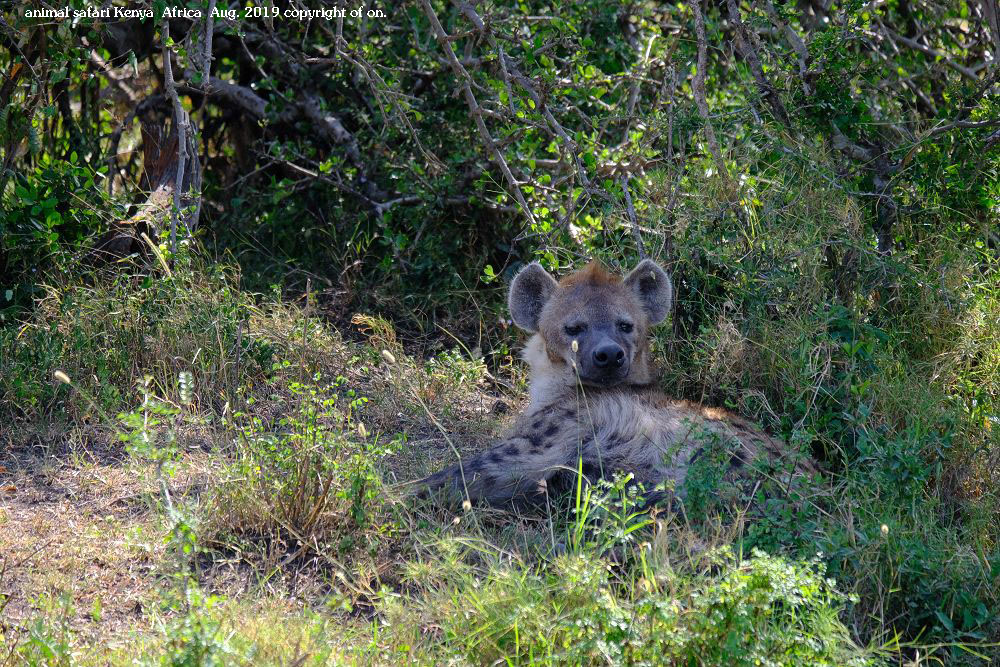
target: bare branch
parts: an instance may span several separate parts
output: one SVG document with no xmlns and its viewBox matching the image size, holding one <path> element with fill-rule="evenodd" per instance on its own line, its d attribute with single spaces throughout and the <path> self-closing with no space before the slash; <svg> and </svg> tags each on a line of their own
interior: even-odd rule
<svg viewBox="0 0 1000 667">
<path fill-rule="evenodd" d="M 720 151 L 719 144 L 712 125 L 705 90 L 705 74 L 707 66 L 707 40 L 705 32 L 704 20 L 700 4 L 701 0 L 696 0 L 690 4 L 695 16 L 697 44 L 697 67 L 692 83 L 692 89 L 699 113 L 703 120 L 707 143 L 721 177 L 728 179 L 728 171 Z"/>
<path fill-rule="evenodd" d="M 761 93 L 767 102 L 776 118 L 787 127 L 791 126 L 790 121 L 787 113 L 774 86 L 765 77 L 756 47 L 754 33 L 748 30 L 741 18 L 740 10 L 735 0 L 727 0 L 727 6 L 730 20 L 735 24 L 736 46 L 740 54 L 747 63 Z"/>
<path fill-rule="evenodd" d="M 899 34 L 886 27 L 883 25 L 886 34 L 893 40 L 903 44 L 912 49 L 916 50 L 940 60 L 946 65 L 966 77 L 974 81 L 979 81 L 980 78 L 975 71 L 961 64 L 956 62 L 949 56 L 919 42 Z"/>
<path fill-rule="evenodd" d="M 531 224 L 535 224 L 534 216 L 520 189 L 520 185 L 513 175 L 506 161 L 489 132 L 482 117 L 481 109 L 472 90 L 471 83 L 471 77 L 456 57 L 447 34 L 430 4 L 429 0 L 421 0 L 421 4 L 431 24 L 436 39 L 443 50 L 454 73 L 461 83 L 467 105 L 483 141 L 487 148 L 493 155 L 510 186 L 515 197 Z"/>
<path fill-rule="evenodd" d="M 765 0 L 764 5 L 771 22 L 781 31 L 787 41 L 796 53 L 798 62 L 800 82 L 803 93 L 808 96 L 812 94 L 812 88 L 808 78 L 808 70 L 809 54 L 806 45 L 795 29 L 782 20 L 771 0 Z"/>
<path fill-rule="evenodd" d="M 588 192 L 592 190 L 590 181 L 582 161 L 577 153 L 578 145 L 568 134 L 559 121 L 555 118 L 546 102 L 538 92 L 532 81 L 520 72 L 513 60 L 504 54 L 494 34 L 486 29 L 485 23 L 470 4 L 464 1 L 457 1 L 454 3 L 485 37 L 490 45 L 497 49 L 503 59 L 504 68 L 530 97 L 538 110 L 542 113 L 550 130 L 562 140 L 570 151 L 577 167 L 577 173 L 583 186 Z"/>
<path fill-rule="evenodd" d="M 169 20 L 164 20 L 162 26 L 162 47 L 164 75 L 164 83 L 167 95 L 172 102 L 174 131 L 177 136 L 177 149 L 178 153 L 176 177 L 173 194 L 173 208 L 171 217 L 170 238 L 171 253 L 176 253 L 177 245 L 177 228 L 178 216 L 181 209 L 181 194 L 187 150 L 188 117 L 180 102 L 173 78 L 170 47 L 170 31 Z"/>
<path fill-rule="evenodd" d="M 211 93 L 211 85 L 212 41 L 214 30 L 214 14 L 217 0 L 210 0 L 203 26 L 203 39 L 201 83 L 206 99 Z M 192 174 L 192 189 L 198 193 L 195 203 L 195 207 L 189 223 L 190 230 L 194 231 L 198 225 L 202 208 L 202 199 L 201 195 L 202 185 L 201 159 L 198 153 L 198 147 L 201 143 L 200 138 L 200 132 L 197 124 L 192 124 L 192 139 L 191 150 L 193 158 L 198 161 L 198 167 Z M 203 104 L 199 116 L 203 128 L 208 104 Z M 207 145 L 204 145 L 206 164 L 207 162 Z"/>
<path fill-rule="evenodd" d="M 972 121 L 962 120 L 956 121 L 943 125 L 934 128 L 928 133 L 927 137 L 932 137 L 957 129 L 974 129 L 989 128 L 1000 124 L 1000 117 L 981 121 Z"/>
<path fill-rule="evenodd" d="M 628 185 L 629 175 L 624 173 L 621 178 L 621 185 L 623 192 L 632 232 L 638 253 L 641 259 L 645 259 L 648 257 L 644 247 L 636 215 Z"/>
<path fill-rule="evenodd" d="M 92 64 L 99 69 L 104 76 L 124 95 L 133 106 L 139 103 L 139 95 L 125 80 L 125 78 L 117 74 L 114 70 L 98 53 L 95 49 L 91 49 L 89 57 Z"/>
<path fill-rule="evenodd" d="M 845 135 L 841 131 L 835 124 L 830 123 L 834 134 L 832 141 L 833 147 L 856 161 L 867 163 L 873 160 L 874 156 L 870 150 L 853 142 Z"/>
<path fill-rule="evenodd" d="M 319 100 L 315 97 L 309 96 L 300 105 L 306 117 L 313 122 L 324 137 L 333 142 L 345 146 L 347 154 L 353 164 L 358 165 L 362 163 L 362 159 L 359 147 L 355 137 L 346 129 L 340 119 L 334 114 L 320 108 Z"/>
<path fill-rule="evenodd" d="M 210 0 L 206 15 L 204 38 L 202 62 L 202 84 L 206 94 L 210 94 L 211 90 L 210 81 L 210 76 L 212 57 L 212 41 L 214 29 L 214 13 L 217 0 Z"/>
</svg>

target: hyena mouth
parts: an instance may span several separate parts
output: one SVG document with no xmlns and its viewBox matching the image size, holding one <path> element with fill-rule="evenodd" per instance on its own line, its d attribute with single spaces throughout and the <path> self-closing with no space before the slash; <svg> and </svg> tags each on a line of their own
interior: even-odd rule
<svg viewBox="0 0 1000 667">
<path fill-rule="evenodd" d="M 581 374 L 580 379 L 583 384 L 601 388 L 607 388 L 619 385 L 625 382 L 628 376 L 628 369 L 617 369 L 616 371 L 604 373 L 585 374 Z"/>
</svg>

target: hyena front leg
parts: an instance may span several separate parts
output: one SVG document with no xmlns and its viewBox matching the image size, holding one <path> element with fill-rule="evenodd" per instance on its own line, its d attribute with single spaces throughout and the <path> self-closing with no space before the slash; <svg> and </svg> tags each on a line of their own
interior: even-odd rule
<svg viewBox="0 0 1000 667">
<path fill-rule="evenodd" d="M 555 439 L 543 440 L 530 433 L 529 435 L 513 435 L 503 440 L 490 449 L 466 461 L 452 466 L 426 478 L 421 482 L 428 491 L 444 488 L 451 489 L 474 502 L 483 500 L 491 504 L 499 504 L 516 499 L 538 497 L 545 492 L 545 482 L 560 470 L 572 469 L 575 465 L 565 447 Z"/>
</svg>

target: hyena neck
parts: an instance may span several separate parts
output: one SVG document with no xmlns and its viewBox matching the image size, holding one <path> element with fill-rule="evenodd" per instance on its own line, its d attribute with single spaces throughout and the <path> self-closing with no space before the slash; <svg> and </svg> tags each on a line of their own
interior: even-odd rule
<svg viewBox="0 0 1000 667">
<path fill-rule="evenodd" d="M 574 368 L 560 359 L 555 361 L 548 355 L 542 335 L 536 332 L 529 340 L 522 353 L 522 358 L 530 367 L 528 412 L 556 403 L 567 397 L 576 397 L 578 382 Z M 633 361 L 628 379 L 624 386 L 620 385 L 615 389 L 648 385 L 654 382 L 656 375 L 649 361 L 648 348 L 644 345 L 637 353 Z M 586 388 L 587 393 L 601 391 L 593 388 Z"/>
</svg>

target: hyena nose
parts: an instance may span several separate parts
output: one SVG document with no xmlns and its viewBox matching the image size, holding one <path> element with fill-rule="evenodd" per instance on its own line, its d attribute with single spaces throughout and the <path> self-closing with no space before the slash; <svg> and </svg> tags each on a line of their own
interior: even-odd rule
<svg viewBox="0 0 1000 667">
<path fill-rule="evenodd" d="M 623 366 L 625 356 L 623 348 L 615 343 L 611 342 L 600 346 L 595 349 L 593 353 L 593 361 L 595 366 L 602 369 L 609 368 L 619 368 Z"/>
</svg>

